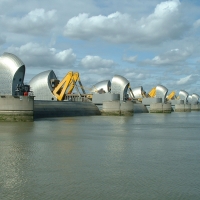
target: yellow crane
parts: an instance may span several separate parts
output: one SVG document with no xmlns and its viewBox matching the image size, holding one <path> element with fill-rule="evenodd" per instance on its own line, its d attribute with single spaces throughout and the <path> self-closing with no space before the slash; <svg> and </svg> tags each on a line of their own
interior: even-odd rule
<svg viewBox="0 0 200 200">
<path fill-rule="evenodd" d="M 171 100 L 175 98 L 175 93 L 176 95 L 175 91 L 173 91 L 167 96 L 167 100 Z"/>
<path fill-rule="evenodd" d="M 148 93 L 147 97 L 151 97 L 152 98 L 156 96 L 156 87 L 154 87 L 154 89 L 153 87 L 149 93 Z"/>
<path fill-rule="evenodd" d="M 75 86 L 76 88 L 76 82 L 78 81 L 83 92 L 84 94 L 85 92 L 81 83 L 80 79 L 79 74 L 78 72 L 74 72 L 70 71 L 71 72 L 68 72 L 62 80 L 62 81 L 58 83 L 58 85 L 54 88 L 53 93 L 56 97 L 58 101 L 62 101 L 64 98 L 65 94 L 71 94 L 74 88 Z M 77 89 L 78 91 L 78 88 Z"/>
</svg>

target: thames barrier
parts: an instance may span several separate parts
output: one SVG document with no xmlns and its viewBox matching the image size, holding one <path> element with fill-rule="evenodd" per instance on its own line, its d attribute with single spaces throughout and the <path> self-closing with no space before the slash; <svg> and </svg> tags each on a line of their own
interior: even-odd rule
<svg viewBox="0 0 200 200">
<path fill-rule="evenodd" d="M 0 121 L 32 121 L 37 118 L 52 117 L 82 116 L 97 115 L 126 115 L 131 116 L 135 113 L 160 113 L 183 112 L 200 111 L 199 96 L 197 93 L 190 94 L 184 90 L 180 90 L 177 97 L 173 90 L 169 95 L 167 87 L 160 85 L 153 87 L 151 91 L 147 92 L 144 90 L 142 86 L 132 87 L 129 81 L 124 77 L 120 75 L 114 75 L 111 80 L 103 80 L 93 85 L 87 93 L 81 81 L 79 73 L 71 71 L 67 73 L 62 80 L 58 80 L 54 71 L 50 70 L 44 71 L 36 75 L 30 80 L 28 84 L 24 84 L 25 70 L 25 65 L 22 60 L 13 54 L 5 52 L 0 58 Z"/>
</svg>

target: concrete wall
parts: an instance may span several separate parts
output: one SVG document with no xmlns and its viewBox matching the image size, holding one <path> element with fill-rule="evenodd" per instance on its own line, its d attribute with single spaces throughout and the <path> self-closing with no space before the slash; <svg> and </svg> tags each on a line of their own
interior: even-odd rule
<svg viewBox="0 0 200 200">
<path fill-rule="evenodd" d="M 153 98 L 143 98 L 142 101 L 143 106 L 144 105 L 148 105 L 156 103 L 162 103 L 162 98 L 158 98 L 157 97 Z"/>
<path fill-rule="evenodd" d="M 33 121 L 33 113 L 34 101 L 34 97 L 30 96 L 26 96 L 14 97 L 10 95 L 5 95 L 7 96 L 0 96 L 0 121 Z"/>
<path fill-rule="evenodd" d="M 171 105 L 174 106 L 178 104 L 178 105 L 183 104 L 184 104 L 184 100 L 170 100 Z"/>
<path fill-rule="evenodd" d="M 125 116 L 129 115 L 133 115 L 134 109 L 134 103 L 130 101 L 122 101 L 120 104 L 120 111 L 121 111 L 120 115 L 127 115 Z"/>
<path fill-rule="evenodd" d="M 92 98 L 92 102 L 95 104 L 103 104 L 104 101 L 113 101 L 120 100 L 120 94 L 106 93 L 100 94 L 94 93 Z"/>
<path fill-rule="evenodd" d="M 133 115 L 134 109 L 134 103 L 130 101 L 125 101 L 127 102 L 121 101 L 109 101 L 107 102 L 103 102 L 102 111 L 101 110 L 103 116 L 104 115 Z"/>
<path fill-rule="evenodd" d="M 161 103 L 152 103 L 154 104 L 150 104 L 150 107 L 149 112 L 152 113 L 171 113 L 172 110 L 171 105 L 170 103 L 165 103 L 167 104 Z"/>
<path fill-rule="evenodd" d="M 200 104 L 191 104 L 191 110 L 194 111 L 200 111 Z"/>
<path fill-rule="evenodd" d="M 141 103 L 134 103 L 134 113 L 148 113 L 149 112 L 146 106 Z"/>
<path fill-rule="evenodd" d="M 60 117 L 79 116 L 84 116 L 97 115 L 101 115 L 101 113 L 98 108 L 97 106 L 90 102 L 80 102 L 60 101 L 49 101 L 35 100 L 34 105 L 34 119 L 41 118 L 56 117 Z"/>
<path fill-rule="evenodd" d="M 190 112 L 191 110 L 191 104 L 175 104 L 174 109 L 175 112 Z"/>
<path fill-rule="evenodd" d="M 185 112 L 191 112 L 191 104 L 185 104 Z"/>
</svg>

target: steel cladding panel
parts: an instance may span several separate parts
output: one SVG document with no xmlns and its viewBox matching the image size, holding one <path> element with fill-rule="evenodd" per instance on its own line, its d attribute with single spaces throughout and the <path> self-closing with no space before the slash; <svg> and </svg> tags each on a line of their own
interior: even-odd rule
<svg viewBox="0 0 200 200">
<path fill-rule="evenodd" d="M 158 98 L 162 98 L 162 102 L 164 103 L 165 102 L 168 90 L 165 86 L 161 85 L 157 85 L 159 86 L 156 86 L 156 97 Z"/>
<path fill-rule="evenodd" d="M 125 78 L 119 75 L 115 75 L 112 79 L 111 84 L 111 93 L 120 94 L 120 100 L 122 100 L 122 102 L 127 94 L 128 87 L 129 85 L 129 81 Z"/>
<path fill-rule="evenodd" d="M 194 93 L 192 95 L 192 104 L 198 104 L 199 102 L 198 103 L 200 96 Z"/>
<path fill-rule="evenodd" d="M 103 89 L 106 93 L 109 92 L 110 92 L 111 84 L 110 80 L 105 80 L 100 82 L 99 82 L 94 85 L 90 91 L 92 93 L 98 93 L 99 90 Z"/>
<path fill-rule="evenodd" d="M 187 103 L 187 99 L 189 95 L 186 91 L 182 90 L 180 90 L 179 95 L 180 99 L 185 101 L 183 102 L 186 103 Z"/>
<path fill-rule="evenodd" d="M 50 82 L 51 79 L 57 79 L 57 78 L 53 70 L 49 70 L 41 73 L 32 78 L 30 82 L 29 83 L 30 86 L 32 91 L 33 91 L 34 97 L 35 95 L 35 100 L 57 100 L 57 98 L 53 95 L 52 91 L 53 89 Z"/>
<path fill-rule="evenodd" d="M 133 88 L 132 91 L 134 95 L 135 98 L 142 98 L 143 96 L 142 97 L 143 87 L 141 86 L 135 88 Z"/>
<path fill-rule="evenodd" d="M 188 95 L 188 98 L 187 99 L 190 104 L 191 104 L 193 100 L 192 99 L 192 95 Z"/>
<path fill-rule="evenodd" d="M 9 53 L 5 53 L 1 56 L 0 57 L 0 94 L 5 95 L 14 95 L 15 93 L 16 88 L 17 84 L 22 84 L 24 80 L 25 70 L 25 66 L 23 62 L 16 56 L 13 54 Z"/>
</svg>

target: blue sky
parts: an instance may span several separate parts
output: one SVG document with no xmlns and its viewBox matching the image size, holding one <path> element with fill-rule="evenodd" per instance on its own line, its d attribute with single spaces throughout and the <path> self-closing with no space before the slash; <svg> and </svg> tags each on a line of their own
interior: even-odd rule
<svg viewBox="0 0 200 200">
<path fill-rule="evenodd" d="M 83 85 L 88 88 L 100 81 L 105 80 L 111 80 L 114 75 L 121 75 L 129 80 L 132 88 L 142 86 L 147 92 L 156 85 L 161 84 L 168 88 L 169 92 L 173 90 L 177 93 L 181 90 L 185 90 L 190 94 L 195 93 L 200 94 L 200 26 L 200 2 L 196 0 L 170 0 L 172 1 L 148 0 L 139 1 L 137 0 L 103 0 L 99 1 L 95 0 L 56 0 L 31 1 L 19 0 L 0 0 L 0 54 L 7 52 L 13 53 L 19 57 L 26 65 L 26 71 L 25 80 L 27 83 L 37 74 L 46 70 L 52 69 L 60 80 L 69 71 L 78 71 Z"/>
</svg>

